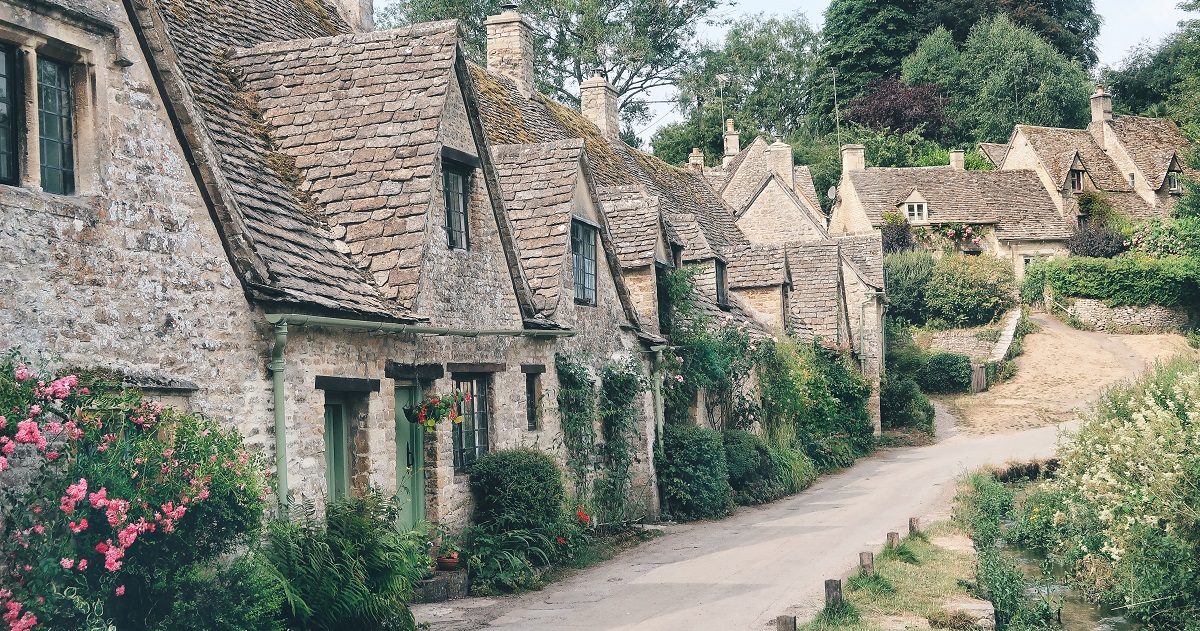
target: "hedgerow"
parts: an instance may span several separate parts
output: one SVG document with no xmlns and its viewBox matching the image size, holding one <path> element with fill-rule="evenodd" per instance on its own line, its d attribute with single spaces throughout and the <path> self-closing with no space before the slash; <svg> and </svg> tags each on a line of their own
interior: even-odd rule
<svg viewBox="0 0 1200 631">
<path fill-rule="evenodd" d="M 1015 290 L 1014 271 L 1010 262 L 991 256 L 967 256 L 959 254 L 951 254 L 943 257 L 935 266 L 925 293 L 928 319 L 948 328 L 968 327 L 990 323 L 1003 314 L 1014 302 Z"/>
<path fill-rule="evenodd" d="M 1114 259 L 1070 257 L 1037 263 L 1030 267 L 1022 284 L 1022 296 L 1028 303 L 1040 300 L 1046 285 L 1053 289 L 1055 296 L 1098 299 L 1110 306 L 1131 305 L 1135 306 L 1160 305 L 1171 307 L 1200 305 L 1200 259 L 1181 257 L 1157 259 L 1145 257 L 1123 256 Z"/>
</svg>

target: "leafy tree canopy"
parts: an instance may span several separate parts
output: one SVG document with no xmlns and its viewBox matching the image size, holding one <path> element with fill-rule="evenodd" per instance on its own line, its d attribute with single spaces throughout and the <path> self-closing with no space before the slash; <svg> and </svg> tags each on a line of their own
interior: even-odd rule
<svg viewBox="0 0 1200 631">
<path fill-rule="evenodd" d="M 931 33 L 904 63 L 902 78 L 906 84 L 915 86 L 940 84 L 947 101 L 947 113 L 962 129 L 964 138 L 976 142 L 1001 142 L 1007 140 L 1015 124 L 1025 124 L 1062 127 L 1082 127 L 1088 122 L 1090 80 L 1080 63 L 1066 57 L 1030 29 L 1015 24 L 1005 16 L 1000 15 L 979 23 L 972 30 L 956 56 L 946 57 L 947 31 Z"/>
<path fill-rule="evenodd" d="M 942 139 L 949 135 L 952 125 L 944 110 L 944 99 L 939 92 L 939 86 L 934 84 L 911 87 L 905 85 L 894 75 L 874 80 L 866 86 L 864 94 L 847 105 L 847 117 L 850 121 L 864 125 L 875 130 L 889 129 L 903 133 L 923 128 L 929 138 Z"/>
<path fill-rule="evenodd" d="M 646 97 L 649 90 L 675 84 L 683 69 L 692 65 L 698 51 L 696 32 L 700 25 L 711 21 L 714 10 L 723 4 L 723 0 L 525 0 L 519 9 L 534 25 L 536 62 L 540 90 L 562 102 L 578 104 L 577 86 L 600 68 L 619 94 L 619 108 L 625 120 L 646 120 L 648 113 Z M 376 20 L 379 28 L 391 28 L 430 20 L 457 19 L 462 21 L 466 54 L 476 61 L 483 61 L 487 35 L 484 24 L 487 16 L 498 11 L 493 0 L 399 0 L 380 11 Z"/>
<path fill-rule="evenodd" d="M 1093 0 L 934 0 L 921 3 L 916 19 L 918 32 L 929 33 L 939 27 L 947 28 L 956 42 L 964 42 L 975 24 L 982 20 L 1000 14 L 1006 15 L 1016 24 L 1027 27 L 1045 39 L 1068 58 L 1080 61 L 1086 68 L 1095 65 L 1098 59 L 1095 44 L 1103 20 L 1094 10 Z"/>
<path fill-rule="evenodd" d="M 1179 30 L 1171 34 L 1158 45 L 1141 44 L 1115 69 L 1106 69 L 1103 77 L 1114 97 L 1114 109 L 1120 112 L 1159 117 L 1170 117 L 1182 125 L 1200 123 L 1200 20 L 1193 19 L 1180 22 Z M 1200 2 L 1188 2 L 1180 5 L 1186 11 L 1200 11 Z"/>
</svg>

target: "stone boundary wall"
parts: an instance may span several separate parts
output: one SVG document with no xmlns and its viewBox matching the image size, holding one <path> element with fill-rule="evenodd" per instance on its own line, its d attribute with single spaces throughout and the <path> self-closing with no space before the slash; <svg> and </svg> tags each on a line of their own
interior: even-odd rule
<svg viewBox="0 0 1200 631">
<path fill-rule="evenodd" d="M 1015 336 L 1016 330 L 1023 320 L 1023 312 L 1020 308 L 1009 311 L 1003 319 L 1003 326 L 1000 337 L 993 348 L 989 357 L 989 362 L 998 362 L 1006 359 Z"/>
<path fill-rule="evenodd" d="M 985 328 L 978 329 L 963 329 L 940 331 L 933 334 L 929 347 L 930 351 L 939 351 L 967 355 L 975 362 L 984 361 L 992 352 L 995 343 L 977 336 L 981 333 L 989 330 Z"/>
<path fill-rule="evenodd" d="M 1102 332 L 1131 334 L 1144 333 L 1153 333 L 1176 330 L 1189 324 L 1189 314 L 1185 309 L 1151 305 L 1142 307 L 1130 306 L 1108 307 L 1102 300 L 1079 298 L 1075 298 L 1068 312 L 1084 325 Z"/>
</svg>

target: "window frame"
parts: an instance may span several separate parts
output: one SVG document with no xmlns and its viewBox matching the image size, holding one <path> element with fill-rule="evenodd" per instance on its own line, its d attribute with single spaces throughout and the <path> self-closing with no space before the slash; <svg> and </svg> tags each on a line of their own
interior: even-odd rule
<svg viewBox="0 0 1200 631">
<path fill-rule="evenodd" d="M 21 177 L 21 148 L 24 141 L 25 122 L 24 101 L 24 71 L 20 50 L 17 46 L 4 42 L 0 42 L 0 58 L 6 59 L 7 71 L 0 81 L 5 88 L 8 108 L 8 124 L 0 127 L 0 131 L 7 131 L 11 136 L 11 149 L 6 157 L 0 147 L 0 162 L 9 169 L 11 177 L 3 177 L 3 167 L 0 165 L 0 184 L 15 186 L 19 186 Z"/>
<path fill-rule="evenodd" d="M 445 227 L 447 234 L 447 245 L 450 250 L 470 251 L 469 205 L 472 168 L 443 159 L 442 168 L 442 187 L 445 216 Z M 453 178 L 457 178 L 461 187 L 460 191 L 452 191 L 449 186 Z M 452 199 L 456 199 L 460 205 L 457 209 L 451 206 Z M 455 225 L 456 218 L 462 222 L 460 227 Z"/>
<path fill-rule="evenodd" d="M 1181 171 L 1168 171 L 1166 175 L 1166 179 L 1168 187 L 1168 192 L 1173 193 L 1182 193 L 1182 186 Z"/>
<path fill-rule="evenodd" d="M 471 466 L 490 451 L 491 405 L 491 375 L 487 373 L 466 373 L 453 376 L 455 390 L 471 396 L 471 402 L 461 401 L 456 407 L 456 413 L 464 418 L 452 425 L 452 441 L 453 465 L 455 473 L 466 473 Z M 465 446 L 464 442 L 469 428 L 472 441 L 471 446 Z"/>
<path fill-rule="evenodd" d="M 1068 190 L 1075 193 L 1083 192 L 1084 178 L 1084 171 L 1076 169 L 1070 169 L 1068 175 Z"/>
<path fill-rule="evenodd" d="M 598 259 L 597 244 L 599 231 L 597 226 L 574 217 L 571 224 L 571 245 L 574 293 L 575 304 L 593 306 L 597 305 L 598 273 Z"/>
<path fill-rule="evenodd" d="M 525 373 L 526 382 L 525 387 L 527 431 L 538 431 L 540 428 L 540 418 L 539 407 L 542 391 L 540 373 Z"/>
<path fill-rule="evenodd" d="M 43 191 L 58 195 L 74 195 L 76 191 L 76 150 L 78 143 L 75 137 L 77 122 L 75 99 L 74 64 L 64 62 L 39 54 L 37 58 L 37 93 L 40 184 Z M 56 165 L 49 165 L 47 158 L 53 145 L 57 145 L 60 162 Z M 57 171 L 62 179 L 61 187 L 47 185 L 55 179 L 48 176 L 50 171 Z M 49 68 L 54 68 L 58 83 L 51 83 L 47 80 Z M 46 136 L 52 122 L 58 129 L 58 137 Z M 52 102 L 58 106 L 57 110 L 48 109 L 47 105 Z M 49 93 L 57 93 L 57 98 L 51 99 Z"/>
<path fill-rule="evenodd" d="M 909 223 L 924 223 L 928 221 L 927 207 L 926 202 L 905 202 L 905 215 Z"/>
<path fill-rule="evenodd" d="M 727 267 L 727 263 L 718 259 L 714 261 L 714 270 L 716 289 L 716 301 L 718 306 L 729 306 Z"/>
</svg>

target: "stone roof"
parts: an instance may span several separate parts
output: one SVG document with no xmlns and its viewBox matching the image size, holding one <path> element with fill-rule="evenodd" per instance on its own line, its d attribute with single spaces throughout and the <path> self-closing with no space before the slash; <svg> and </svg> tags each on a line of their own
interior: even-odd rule
<svg viewBox="0 0 1200 631">
<path fill-rule="evenodd" d="M 560 298 L 566 256 L 569 249 L 571 221 L 584 144 L 577 138 L 548 143 L 513 145 L 494 145 L 491 150 L 503 197 L 513 225 L 515 239 L 527 280 L 534 295 L 534 300 L 539 316 L 553 318 Z"/>
<path fill-rule="evenodd" d="M 703 240 L 685 236 L 684 259 L 690 261 L 710 258 L 731 247 L 748 243 L 732 221 L 732 212 L 697 173 L 669 165 L 657 158 L 631 148 L 618 138 L 605 138 L 595 126 L 575 110 L 555 102 L 539 94 L 524 97 L 509 79 L 472 64 L 470 73 L 478 95 L 480 112 L 489 141 L 496 144 L 533 143 L 576 138 L 583 139 L 596 186 L 640 186 L 648 196 L 656 197 L 667 221 L 681 234 L 703 231 Z M 691 221 L 695 226 L 674 225 L 680 221 Z"/>
<path fill-rule="evenodd" d="M 655 259 L 661 223 L 657 198 L 645 195 L 639 187 L 626 186 L 622 187 L 601 187 L 598 191 L 604 214 L 608 217 L 615 248 L 622 268 L 631 269 L 653 265 Z"/>
<path fill-rule="evenodd" d="M 874 231 L 869 234 L 840 236 L 836 237 L 842 253 L 858 271 L 866 282 L 876 289 L 884 289 L 882 234 Z"/>
<path fill-rule="evenodd" d="M 1161 187 L 1174 159 L 1189 149 L 1191 145 L 1173 121 L 1163 118 L 1152 118 L 1132 116 L 1116 116 L 1107 123 L 1152 188 L 1156 190 Z"/>
<path fill-rule="evenodd" d="M 1126 177 L 1102 148 L 1098 145 L 1090 132 L 1085 130 L 1018 125 L 1017 130 L 1024 135 L 1058 187 L 1065 185 L 1068 174 L 1077 156 L 1096 187 L 1107 192 L 1128 192 L 1133 190 Z"/>
<path fill-rule="evenodd" d="M 776 245 L 746 245 L 731 251 L 726 270 L 730 289 L 778 286 L 788 283 L 788 273 L 784 249 Z"/>
<path fill-rule="evenodd" d="M 838 241 L 828 240 L 811 242 L 793 242 L 785 246 L 787 264 L 791 272 L 792 285 L 788 315 L 793 336 L 802 341 L 810 341 L 816 338 L 838 341 L 838 322 L 840 315 L 840 266 L 841 260 Z"/>
<path fill-rule="evenodd" d="M 236 11 L 220 3 L 150 0 L 136 4 L 132 20 L 147 42 L 154 68 L 166 86 L 171 111 L 179 125 L 181 141 L 195 160 L 224 244 L 248 294 L 262 302 L 389 318 L 411 318 L 404 308 L 389 301 L 356 261 L 338 243 L 322 215 L 314 211 L 306 193 L 299 189 L 300 177 L 291 157 L 273 147 L 268 129 L 259 117 L 258 105 L 227 54 L 234 48 L 250 48 L 270 42 L 319 38 L 349 34 L 350 28 L 324 0 L 240 0 Z"/>
<path fill-rule="evenodd" d="M 1007 154 L 1009 146 L 1007 143 L 980 143 L 979 148 L 982 154 L 991 161 L 993 165 L 998 166 L 1003 162 Z"/>
<path fill-rule="evenodd" d="M 363 261 L 385 296 L 410 309 L 419 284 L 427 215 L 436 186 L 433 181 L 439 149 L 438 128 L 447 97 L 456 56 L 457 22 L 445 20 L 392 31 L 263 44 L 234 53 L 233 62 L 244 70 L 246 87 L 259 95 L 258 106 L 280 152 L 286 155 L 304 180 L 301 188 L 324 213 L 355 259 Z"/>
<path fill-rule="evenodd" d="M 795 166 L 793 174 L 793 178 L 795 186 L 795 192 L 806 200 L 814 210 L 823 215 L 821 208 L 820 200 L 813 178 L 810 167 L 806 166 Z"/>
<path fill-rule="evenodd" d="M 1062 220 L 1056 207 L 1035 172 L 1026 170 L 976 171 L 954 169 L 948 166 L 902 168 L 872 168 L 849 172 L 849 179 L 863 205 L 864 210 L 874 226 L 882 225 L 884 212 L 898 212 L 900 203 L 916 191 L 926 199 L 929 221 L 934 224 L 952 222 L 995 225 L 997 236 L 1002 239 L 1066 239 L 1071 233 L 1069 226 Z"/>
</svg>

